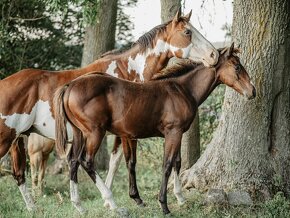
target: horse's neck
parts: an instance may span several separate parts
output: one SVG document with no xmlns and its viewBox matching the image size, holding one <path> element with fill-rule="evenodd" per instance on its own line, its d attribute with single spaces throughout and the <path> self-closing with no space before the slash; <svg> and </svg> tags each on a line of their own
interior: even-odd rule
<svg viewBox="0 0 290 218">
<path fill-rule="evenodd" d="M 123 53 L 114 55 L 109 55 L 97 60 L 91 64 L 81 69 L 84 72 L 98 71 L 100 72 L 107 73 L 120 78 L 143 82 L 151 79 L 153 75 L 157 73 L 166 66 L 169 59 L 168 57 L 168 51 L 165 50 L 158 45 L 152 47 L 154 48 L 149 48 L 145 51 L 141 51 L 139 45 L 135 45 L 134 47 Z M 133 74 L 137 78 L 131 78 Z"/>
<path fill-rule="evenodd" d="M 194 99 L 198 106 L 204 102 L 204 101 L 210 94 L 215 88 L 218 84 L 218 79 L 217 81 L 216 73 L 214 68 L 202 68 L 202 69 L 194 71 L 190 73 L 184 75 L 181 79 L 183 87 L 189 91 Z"/>
</svg>

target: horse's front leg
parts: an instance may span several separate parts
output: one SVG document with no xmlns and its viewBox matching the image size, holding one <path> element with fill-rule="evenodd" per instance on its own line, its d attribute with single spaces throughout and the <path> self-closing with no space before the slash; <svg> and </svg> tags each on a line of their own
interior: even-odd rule
<svg viewBox="0 0 290 218">
<path fill-rule="evenodd" d="M 137 186 L 136 179 L 136 174 L 135 170 L 136 162 L 136 154 L 137 140 L 131 140 L 123 138 L 122 139 L 123 150 L 126 162 L 127 167 L 129 174 L 129 196 L 133 199 L 134 199 L 137 204 L 137 205 L 144 206 L 145 206 L 141 198 L 140 198 Z"/>
<path fill-rule="evenodd" d="M 32 197 L 31 194 L 28 189 L 25 182 L 25 178 L 26 158 L 25 145 L 28 141 L 23 137 L 19 137 L 15 143 L 12 146 L 10 150 L 11 154 L 13 172 L 13 176 L 14 178 L 17 182 L 19 189 L 26 204 L 27 209 L 29 210 L 33 210 L 35 209 L 35 205 Z"/>
<path fill-rule="evenodd" d="M 105 183 L 108 188 L 111 189 L 112 187 L 113 179 L 117 171 L 120 164 L 121 158 L 122 160 L 123 153 L 122 149 L 120 149 L 121 140 L 120 137 L 115 137 L 114 147 L 111 154 L 110 159 L 109 166 L 109 170 L 106 179 Z"/>
<path fill-rule="evenodd" d="M 179 206 L 180 205 L 183 205 L 185 203 L 185 199 L 182 194 L 182 188 L 181 183 L 179 177 L 180 170 L 181 166 L 181 150 L 179 149 L 177 156 L 175 160 L 173 174 L 174 172 L 174 193 L 178 201 Z"/>
<path fill-rule="evenodd" d="M 164 150 L 165 148 L 164 155 L 163 171 L 162 182 L 161 187 L 159 195 L 159 201 L 161 205 L 164 214 L 166 214 L 170 213 L 167 203 L 167 190 L 168 180 L 172 170 L 173 165 L 175 162 L 177 156 L 180 149 L 182 134 L 182 130 L 172 129 L 165 135 L 165 145 Z"/>
</svg>

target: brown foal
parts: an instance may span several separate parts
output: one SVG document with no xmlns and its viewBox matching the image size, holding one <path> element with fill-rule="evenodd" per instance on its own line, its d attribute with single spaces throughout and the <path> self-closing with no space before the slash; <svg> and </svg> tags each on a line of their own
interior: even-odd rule
<svg viewBox="0 0 290 218">
<path fill-rule="evenodd" d="M 102 181 L 94 169 L 94 157 L 107 131 L 119 136 L 132 139 L 129 144 L 123 142 L 123 149 L 129 173 L 130 195 L 137 203 L 142 203 L 137 187 L 135 175 L 136 153 L 136 139 L 157 136 L 165 138 L 163 173 L 159 199 L 164 214 L 170 213 L 167 204 L 167 186 L 168 180 L 173 167 L 177 178 L 180 170 L 180 149 L 182 134 L 187 131 L 195 116 L 198 106 L 204 101 L 217 85 L 224 83 L 249 99 L 255 98 L 255 88 L 250 81 L 249 76 L 236 55 L 237 51 L 233 45 L 229 48 L 220 50 L 220 58 L 215 67 L 209 68 L 199 65 L 194 70 L 192 66 L 182 67 L 182 69 L 172 69 L 175 72 L 155 77 L 156 81 L 140 84 L 122 80 L 103 74 L 93 73 L 80 77 L 69 83 L 57 91 L 54 100 L 54 107 L 56 123 L 56 148 L 63 155 L 67 139 L 66 125 L 67 121 L 71 124 L 73 131 L 73 138 L 72 149 L 69 156 L 71 180 L 77 182 L 77 174 L 78 164 L 81 164 L 96 185 L 106 190 L 103 198 L 108 204 L 115 205 L 111 192 Z"/>
</svg>

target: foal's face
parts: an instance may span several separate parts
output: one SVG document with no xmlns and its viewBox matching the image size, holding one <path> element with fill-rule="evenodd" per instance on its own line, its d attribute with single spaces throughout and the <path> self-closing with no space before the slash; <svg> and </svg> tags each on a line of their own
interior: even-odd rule
<svg viewBox="0 0 290 218">
<path fill-rule="evenodd" d="M 212 46 L 210 42 L 205 39 L 190 23 L 191 12 L 187 15 L 183 17 L 180 17 L 180 12 L 178 12 L 172 22 L 168 29 L 167 44 L 168 42 L 170 46 L 170 50 L 174 56 L 181 58 L 188 58 L 196 62 L 202 62 L 206 66 L 211 66 L 216 64 L 218 60 L 219 54 L 217 50 Z"/>
<path fill-rule="evenodd" d="M 250 78 L 248 74 L 245 69 L 240 62 L 239 57 L 238 57 L 234 54 L 237 53 L 237 49 L 234 48 L 233 43 L 231 47 L 232 48 L 227 49 L 224 54 L 221 54 L 221 58 L 225 58 L 225 62 L 221 65 L 220 70 L 219 80 L 223 83 L 231 87 L 239 93 L 249 99 L 253 99 L 256 95 L 256 90 L 253 84 L 250 80 Z"/>
</svg>

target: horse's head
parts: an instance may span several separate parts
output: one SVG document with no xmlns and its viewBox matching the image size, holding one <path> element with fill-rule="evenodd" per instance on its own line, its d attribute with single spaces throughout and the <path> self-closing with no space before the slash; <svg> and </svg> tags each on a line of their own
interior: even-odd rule
<svg viewBox="0 0 290 218">
<path fill-rule="evenodd" d="M 202 62 L 206 66 L 212 66 L 216 64 L 218 60 L 219 55 L 218 51 L 214 48 L 210 42 L 204 38 L 202 34 L 195 29 L 190 22 L 191 12 L 185 16 L 181 16 L 181 11 L 179 10 L 171 22 L 168 23 L 167 30 L 167 34 L 166 41 L 170 46 L 170 50 L 174 56 L 181 58 L 188 58 L 196 62 Z"/>
<path fill-rule="evenodd" d="M 234 43 L 232 43 L 231 47 L 227 48 L 224 48 L 224 49 L 220 51 L 220 57 L 217 66 L 217 72 L 220 83 L 221 82 L 231 87 L 239 93 L 249 99 L 253 99 L 256 95 L 256 90 L 254 86 L 250 80 L 250 78 L 248 74 L 245 69 L 240 62 L 239 57 L 236 55 L 241 51 L 237 48 L 234 48 Z"/>
</svg>

